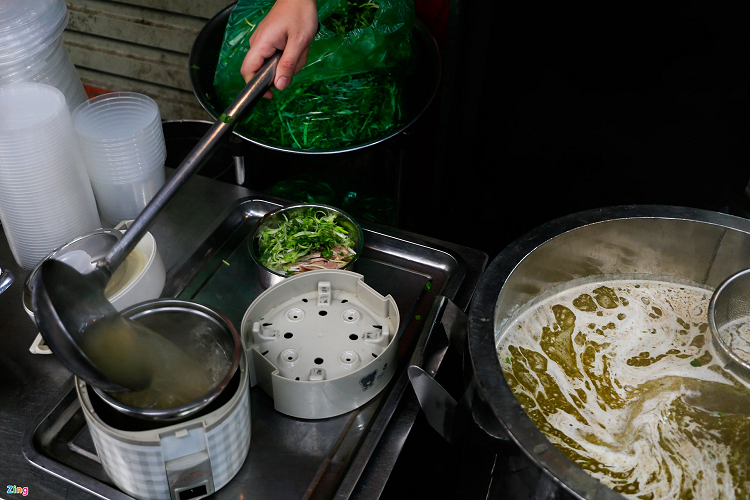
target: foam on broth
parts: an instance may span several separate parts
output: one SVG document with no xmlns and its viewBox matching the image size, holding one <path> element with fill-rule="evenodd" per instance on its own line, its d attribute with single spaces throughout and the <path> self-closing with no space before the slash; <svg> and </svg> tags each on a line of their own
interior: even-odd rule
<svg viewBox="0 0 750 500">
<path fill-rule="evenodd" d="M 706 317 L 711 290 L 663 282 L 640 280 L 620 280 L 576 286 L 534 305 L 510 322 L 496 349 L 507 382 L 529 416 L 556 446 L 573 461 L 616 491 L 637 500 L 740 499 L 750 498 L 750 387 L 722 368 L 713 349 Z"/>
</svg>

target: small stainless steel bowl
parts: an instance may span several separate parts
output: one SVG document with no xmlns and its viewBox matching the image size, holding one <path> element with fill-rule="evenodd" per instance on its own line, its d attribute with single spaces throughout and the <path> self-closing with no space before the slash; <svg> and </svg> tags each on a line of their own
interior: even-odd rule
<svg viewBox="0 0 750 500">
<path fill-rule="evenodd" d="M 313 208 L 329 214 L 334 213 L 338 215 L 336 222 L 347 230 L 354 240 L 355 257 L 341 269 L 356 271 L 357 264 L 364 245 L 364 235 L 361 227 L 355 219 L 340 209 L 328 205 L 303 203 L 282 207 L 266 214 L 256 224 L 251 233 L 252 236 L 248 243 L 251 258 L 257 264 L 259 281 L 264 288 L 268 288 L 280 282 L 285 278 L 286 274 L 275 271 L 264 266 L 260 260 L 257 236 L 263 227 L 276 227 L 287 218 L 303 211 Z"/>
</svg>

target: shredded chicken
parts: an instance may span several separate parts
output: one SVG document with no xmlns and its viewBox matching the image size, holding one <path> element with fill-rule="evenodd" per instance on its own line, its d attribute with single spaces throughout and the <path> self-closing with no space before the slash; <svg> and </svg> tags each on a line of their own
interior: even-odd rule
<svg viewBox="0 0 750 500">
<path fill-rule="evenodd" d="M 333 255 L 329 258 L 323 257 L 319 251 L 308 255 L 296 262 L 289 265 L 289 270 L 292 274 L 319 269 L 335 269 L 342 268 L 350 262 L 354 254 L 351 250 L 337 244 L 331 250 Z"/>
</svg>

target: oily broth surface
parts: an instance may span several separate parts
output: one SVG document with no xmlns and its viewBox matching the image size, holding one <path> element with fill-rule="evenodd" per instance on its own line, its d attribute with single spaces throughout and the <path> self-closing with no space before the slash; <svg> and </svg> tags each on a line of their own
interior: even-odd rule
<svg viewBox="0 0 750 500">
<path fill-rule="evenodd" d="M 748 434 L 750 419 L 750 388 L 722 368 L 713 349 L 707 323 L 707 311 L 711 290 L 648 280 L 617 280 L 576 286 L 528 308 L 509 324 L 496 349 L 507 382 L 529 416 L 556 446 L 581 467 L 618 492 L 637 500 L 686 499 L 750 499 L 750 444 Z"/>
</svg>

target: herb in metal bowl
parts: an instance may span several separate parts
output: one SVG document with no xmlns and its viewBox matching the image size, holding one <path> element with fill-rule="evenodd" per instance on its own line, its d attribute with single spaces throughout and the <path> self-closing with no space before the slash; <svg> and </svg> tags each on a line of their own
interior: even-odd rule
<svg viewBox="0 0 750 500">
<path fill-rule="evenodd" d="M 261 228 L 258 235 L 258 252 L 261 264 L 271 270 L 289 275 L 316 269 L 333 269 L 345 267 L 356 255 L 355 242 L 347 230 L 336 222 L 338 214 L 310 208 L 297 214 L 291 215 L 283 214 L 284 220 L 275 227 L 266 226 Z"/>
</svg>

